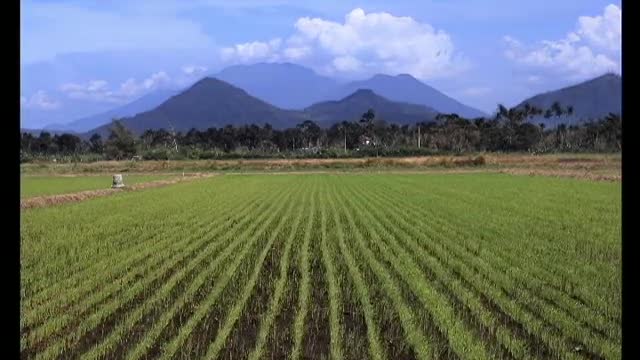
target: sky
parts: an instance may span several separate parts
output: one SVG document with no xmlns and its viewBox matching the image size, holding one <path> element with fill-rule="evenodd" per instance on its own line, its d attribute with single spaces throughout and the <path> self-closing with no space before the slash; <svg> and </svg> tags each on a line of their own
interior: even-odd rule
<svg viewBox="0 0 640 360">
<path fill-rule="evenodd" d="M 339 2 L 278 0 L 182 0 L 98 1 L 21 0 L 21 127 L 36 128 L 53 123 L 65 123 L 123 105 L 157 89 L 181 89 L 230 65 L 263 62 L 290 62 L 308 67 L 320 74 L 344 81 L 363 79 L 378 73 L 393 75 L 407 73 L 464 103 L 489 113 L 495 110 L 498 103 L 513 106 L 530 96 L 570 85 L 610 72 L 621 73 L 621 1 L 579 0 L 546 1 L 538 0 L 429 0 L 362 1 L 344 0 Z"/>
</svg>

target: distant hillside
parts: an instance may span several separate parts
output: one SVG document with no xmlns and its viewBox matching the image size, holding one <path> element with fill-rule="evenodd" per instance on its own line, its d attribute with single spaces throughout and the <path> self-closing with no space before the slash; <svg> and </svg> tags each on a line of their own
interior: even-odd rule
<svg viewBox="0 0 640 360">
<path fill-rule="evenodd" d="M 50 130 L 81 132 L 85 132 L 105 124 L 110 123 L 112 119 L 130 116 L 133 116 L 139 113 L 150 110 L 161 104 L 172 96 L 178 94 L 178 90 L 157 90 L 146 95 L 132 102 L 120 107 L 98 114 L 78 119 L 67 124 L 53 124 L 47 126 L 43 129 Z"/>
<path fill-rule="evenodd" d="M 421 82 L 410 75 L 405 74 L 394 76 L 378 74 L 369 79 L 361 81 L 355 81 L 339 87 L 330 94 L 327 100 L 336 100 L 344 97 L 354 92 L 359 89 L 369 89 L 386 98 L 393 101 L 399 101 L 414 104 L 421 104 L 436 110 L 442 113 L 456 113 L 461 116 L 469 118 L 488 116 L 484 112 L 467 106 L 429 86 Z"/>
<path fill-rule="evenodd" d="M 286 109 L 300 109 L 322 100 L 325 94 L 336 87 L 337 83 L 332 79 L 318 75 L 312 70 L 299 65 L 288 63 L 258 63 L 251 65 L 238 65 L 229 67 L 216 74 L 215 77 L 245 90 L 249 94 L 276 106 Z"/>
<path fill-rule="evenodd" d="M 516 107 L 520 107 L 527 103 L 531 105 L 544 109 L 548 109 L 553 103 L 557 101 L 564 107 L 569 106 L 573 106 L 574 110 L 574 116 L 568 117 L 545 119 L 541 116 L 531 120 L 536 123 L 544 123 L 548 126 L 553 126 L 559 123 L 573 124 L 591 119 L 597 119 L 605 116 L 610 113 L 621 114 L 622 92 L 621 76 L 613 74 L 606 74 L 590 80 L 571 86 L 537 95 L 523 101 Z"/>
<path fill-rule="evenodd" d="M 412 124 L 423 121 L 433 121 L 437 113 L 435 110 L 422 105 L 411 104 L 402 102 L 394 102 L 376 94 L 372 90 L 366 89 L 359 89 L 352 94 L 338 101 L 328 101 L 315 104 L 305 109 L 304 113 L 318 123 L 324 126 L 329 126 L 337 122 L 346 121 L 356 121 L 360 119 L 361 115 L 369 109 L 373 109 L 377 119 L 381 119 L 390 123 L 403 124 Z"/>
<path fill-rule="evenodd" d="M 222 127 L 226 125 L 261 124 L 269 123 L 275 128 L 292 127 L 305 120 L 301 113 L 280 109 L 250 95 L 243 90 L 218 79 L 208 77 L 199 81 L 183 92 L 171 98 L 152 110 L 122 120 L 123 124 L 135 133 L 140 134 L 148 129 L 168 128 L 172 125 L 175 130 L 185 132 L 193 128 L 202 130 L 212 127 Z M 107 135 L 110 123 L 91 131 Z"/>
</svg>

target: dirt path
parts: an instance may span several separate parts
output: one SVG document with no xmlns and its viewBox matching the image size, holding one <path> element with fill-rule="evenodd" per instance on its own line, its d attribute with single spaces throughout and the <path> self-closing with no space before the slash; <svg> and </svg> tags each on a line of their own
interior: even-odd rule
<svg viewBox="0 0 640 360">
<path fill-rule="evenodd" d="M 117 193 L 141 190 L 145 189 L 161 187 L 182 182 L 219 175 L 214 173 L 204 174 L 206 173 L 199 173 L 195 174 L 190 174 L 184 177 L 178 177 L 171 179 L 154 181 L 135 184 L 118 189 L 111 188 L 107 189 L 91 190 L 72 193 L 33 197 L 21 200 L 20 206 L 21 210 L 56 205 L 66 203 L 77 202 L 99 197 L 109 196 Z"/>
<path fill-rule="evenodd" d="M 621 174 L 612 172 L 604 173 L 597 173 L 586 170 L 570 169 L 538 169 L 516 168 L 508 168 L 497 170 L 500 172 L 515 175 L 543 176 L 554 177 L 564 177 L 597 181 L 605 181 L 620 182 L 622 178 Z"/>
</svg>

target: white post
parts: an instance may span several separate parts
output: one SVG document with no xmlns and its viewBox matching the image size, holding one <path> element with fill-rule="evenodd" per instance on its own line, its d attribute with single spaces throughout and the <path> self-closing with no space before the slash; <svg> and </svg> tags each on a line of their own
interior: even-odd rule
<svg viewBox="0 0 640 360">
<path fill-rule="evenodd" d="M 123 179 L 122 174 L 115 174 L 114 176 L 113 174 L 113 179 L 112 188 L 121 188 L 125 186 L 123 182 Z"/>
</svg>

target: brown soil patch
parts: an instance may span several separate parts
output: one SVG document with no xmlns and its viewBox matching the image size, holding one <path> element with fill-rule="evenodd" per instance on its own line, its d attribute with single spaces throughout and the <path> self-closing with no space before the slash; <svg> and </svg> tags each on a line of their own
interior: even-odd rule
<svg viewBox="0 0 640 360">
<path fill-rule="evenodd" d="M 593 172 L 568 169 L 536 169 L 516 168 L 500 169 L 499 172 L 515 175 L 543 176 L 575 178 L 596 181 L 604 181 L 619 182 L 623 179 L 620 174 L 612 173 L 595 173 Z"/>
<path fill-rule="evenodd" d="M 299 174 L 328 173 L 332 174 L 381 172 L 388 173 L 436 173 L 501 172 L 519 175 L 556 176 L 605 181 L 621 181 L 621 154 L 548 154 L 536 155 L 524 153 L 474 153 L 458 156 L 383 157 L 332 159 L 250 159 L 214 160 L 148 161 L 131 162 L 127 161 L 107 161 L 79 164 L 54 164 L 42 163 L 21 165 L 21 171 L 24 176 L 43 174 L 68 175 L 68 176 L 121 173 L 126 174 L 170 174 L 179 176 L 181 172 L 221 172 L 237 174 L 266 173 Z"/>
<path fill-rule="evenodd" d="M 73 193 L 34 197 L 26 199 L 22 199 L 20 205 L 21 210 L 56 205 L 66 203 L 83 201 L 94 198 L 112 195 L 117 193 L 140 190 L 144 189 L 161 187 L 186 181 L 218 175 L 216 174 L 203 174 L 197 173 L 171 179 L 154 181 L 135 184 L 118 189 L 111 188 L 107 189 L 91 190 Z"/>
</svg>

